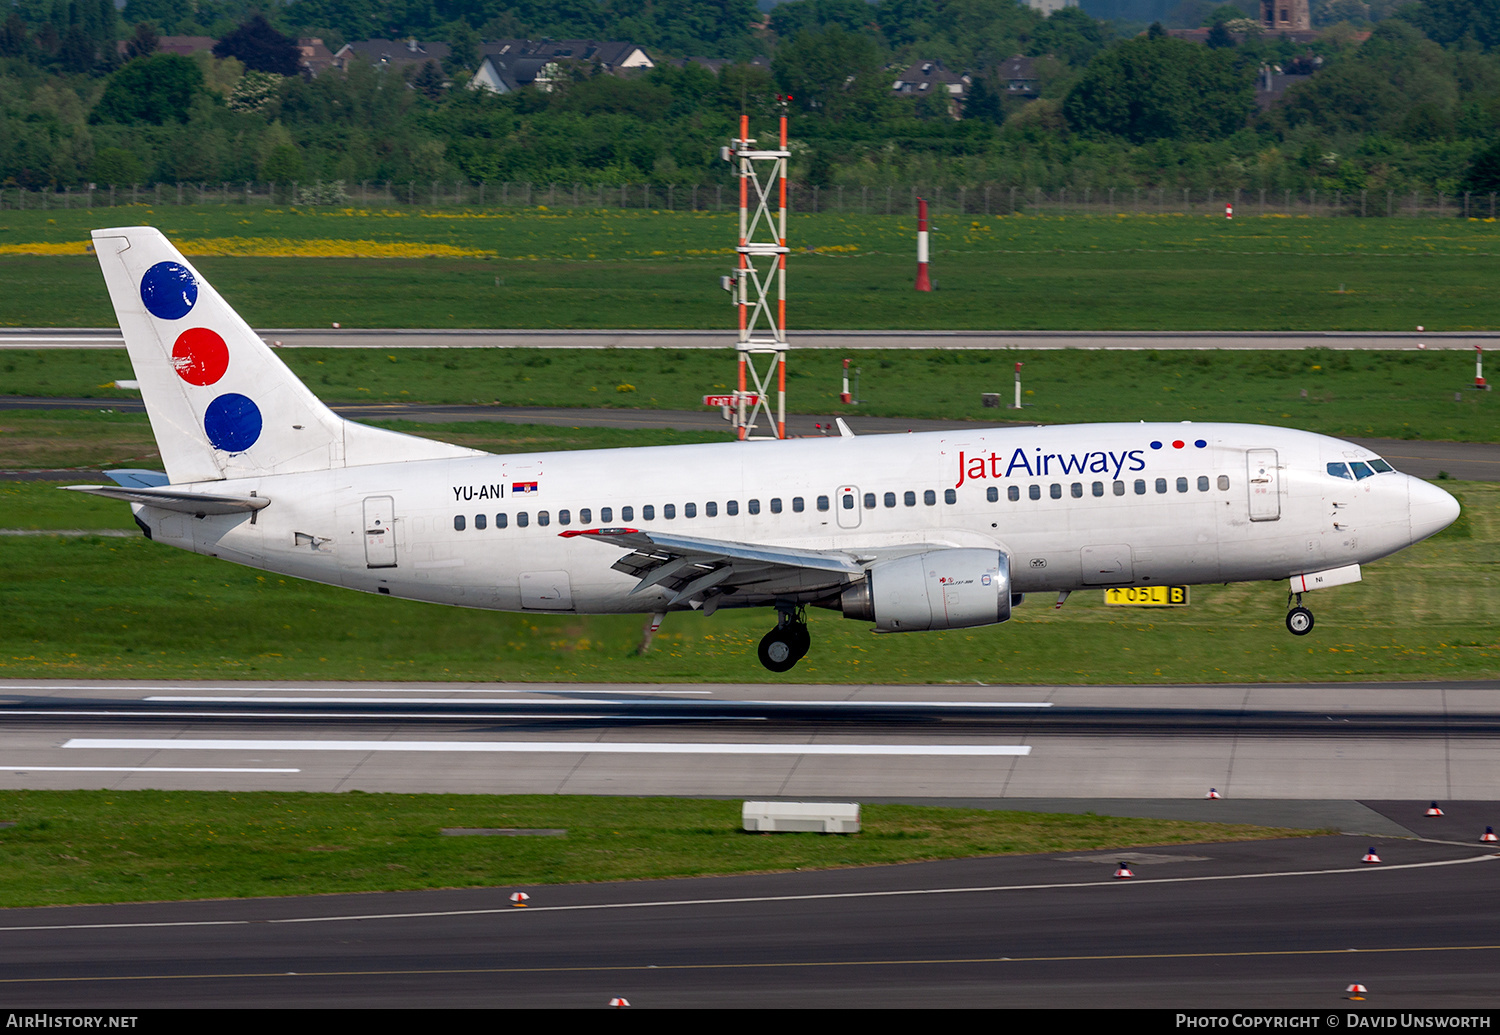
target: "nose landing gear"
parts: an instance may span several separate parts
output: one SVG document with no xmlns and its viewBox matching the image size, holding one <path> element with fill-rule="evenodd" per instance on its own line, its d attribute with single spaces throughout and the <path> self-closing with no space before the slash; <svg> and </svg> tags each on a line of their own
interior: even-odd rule
<svg viewBox="0 0 1500 1035">
<path fill-rule="evenodd" d="M 1300 636 L 1308 634 L 1314 626 L 1314 617 L 1311 611 L 1301 605 L 1301 593 L 1289 594 L 1289 609 L 1286 619 L 1287 628 L 1292 634 Z M 1291 606 L 1294 602 L 1295 597 L 1295 606 Z"/>
<path fill-rule="evenodd" d="M 763 637 L 758 648 L 758 656 L 764 667 L 773 672 L 784 672 L 790 670 L 809 650 L 811 641 L 806 622 L 805 609 L 793 607 L 784 608 L 778 607 L 778 626 Z"/>
</svg>

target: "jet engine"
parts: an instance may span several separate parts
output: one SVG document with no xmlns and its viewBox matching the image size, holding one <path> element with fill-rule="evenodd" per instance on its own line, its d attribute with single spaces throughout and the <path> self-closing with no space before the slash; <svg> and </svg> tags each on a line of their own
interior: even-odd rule
<svg viewBox="0 0 1500 1035">
<path fill-rule="evenodd" d="M 1009 555 L 1002 551 L 955 547 L 877 562 L 867 569 L 866 578 L 842 591 L 841 606 L 845 618 L 873 621 L 880 632 L 897 632 L 970 627 L 1005 622 L 1010 618 L 1012 602 Z"/>
</svg>

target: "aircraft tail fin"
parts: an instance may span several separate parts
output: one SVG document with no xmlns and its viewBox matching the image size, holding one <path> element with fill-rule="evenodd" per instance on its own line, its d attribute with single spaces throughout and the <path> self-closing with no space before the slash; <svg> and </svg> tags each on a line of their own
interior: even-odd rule
<svg viewBox="0 0 1500 1035">
<path fill-rule="evenodd" d="M 312 471 L 380 463 L 480 455 L 477 451 L 362 425 L 340 418 L 313 395 L 158 229 L 138 226 L 93 231 L 94 245 L 168 476 L 176 483 Z"/>
</svg>

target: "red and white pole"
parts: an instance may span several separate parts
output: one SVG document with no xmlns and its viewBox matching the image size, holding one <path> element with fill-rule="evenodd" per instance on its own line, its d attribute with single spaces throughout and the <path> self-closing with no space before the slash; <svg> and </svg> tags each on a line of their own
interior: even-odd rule
<svg viewBox="0 0 1500 1035">
<path fill-rule="evenodd" d="M 1231 202 L 1226 201 L 1225 208 L 1225 216 L 1226 220 L 1233 220 L 1233 206 Z"/>
<path fill-rule="evenodd" d="M 851 404 L 852 398 L 849 387 L 849 369 L 850 361 L 847 357 L 843 362 L 843 372 L 842 391 L 840 395 L 840 401 L 844 404 Z"/>
<path fill-rule="evenodd" d="M 1015 394 L 1014 409 L 1018 410 L 1022 409 L 1022 399 L 1021 370 L 1023 363 L 1019 361 L 1015 363 Z"/>
<path fill-rule="evenodd" d="M 1476 363 L 1475 386 L 1476 390 L 1487 390 L 1487 385 L 1482 372 L 1482 346 L 1475 344 L 1476 356 Z"/>
<path fill-rule="evenodd" d="M 915 289 L 920 292 L 928 292 L 932 290 L 929 274 L 929 226 L 926 199 L 918 199 L 918 268 Z"/>
</svg>

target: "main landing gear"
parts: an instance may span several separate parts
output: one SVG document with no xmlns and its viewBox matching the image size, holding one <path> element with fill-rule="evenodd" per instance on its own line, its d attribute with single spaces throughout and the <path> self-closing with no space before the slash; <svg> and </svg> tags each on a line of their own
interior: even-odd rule
<svg viewBox="0 0 1500 1035">
<path fill-rule="evenodd" d="M 784 672 L 790 670 L 809 650 L 811 641 L 803 608 L 778 606 L 778 626 L 763 637 L 758 648 L 758 656 L 764 667 L 773 672 Z"/>
<path fill-rule="evenodd" d="M 1289 609 L 1286 619 L 1287 628 L 1292 634 L 1300 636 L 1308 634 L 1314 626 L 1314 617 L 1311 611 L 1301 605 L 1301 593 L 1289 594 L 1288 602 Z"/>
</svg>

